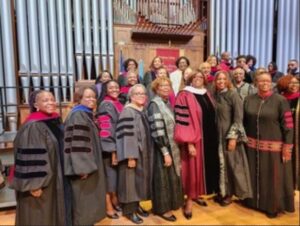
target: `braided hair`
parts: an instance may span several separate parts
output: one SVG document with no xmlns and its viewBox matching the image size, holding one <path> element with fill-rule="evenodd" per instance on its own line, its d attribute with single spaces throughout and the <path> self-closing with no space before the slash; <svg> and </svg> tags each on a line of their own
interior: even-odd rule
<svg viewBox="0 0 300 226">
<path fill-rule="evenodd" d="M 30 94 L 29 101 L 30 112 L 32 113 L 33 112 L 37 112 L 37 108 L 33 105 L 36 103 L 37 97 L 37 96 L 43 92 L 45 92 L 45 90 L 38 90 L 34 91 Z"/>
</svg>

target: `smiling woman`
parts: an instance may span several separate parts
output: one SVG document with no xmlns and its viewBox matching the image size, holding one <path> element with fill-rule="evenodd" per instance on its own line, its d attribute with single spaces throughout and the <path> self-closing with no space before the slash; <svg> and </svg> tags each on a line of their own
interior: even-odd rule
<svg viewBox="0 0 300 226">
<path fill-rule="evenodd" d="M 61 154 L 63 150 L 62 144 L 63 132 L 61 129 L 61 122 L 60 117 L 56 112 L 56 104 L 54 96 L 49 91 L 40 90 L 32 93 L 30 97 L 30 105 L 31 113 L 24 124 L 19 130 L 14 143 L 15 155 L 15 169 L 11 187 L 16 190 L 16 198 L 17 202 L 16 213 L 16 225 L 71 225 L 71 219 L 66 216 L 71 207 L 70 202 L 66 197 L 70 197 L 64 191 L 68 190 L 68 185 L 63 179 L 62 164 L 62 158 Z"/>
<path fill-rule="evenodd" d="M 220 177 L 220 192 L 222 196 L 220 203 L 221 206 L 225 206 L 231 204 L 231 197 L 234 195 L 240 199 L 251 198 L 252 196 L 252 190 L 247 159 L 244 147 L 244 144 L 247 140 L 243 125 L 243 103 L 238 93 L 233 90 L 232 87 L 228 72 L 224 71 L 220 71 L 216 73 L 214 83 L 215 89 L 216 111 L 217 124 L 219 136 L 219 143 Z"/>
<path fill-rule="evenodd" d="M 76 104 L 66 119 L 65 124 L 64 153 L 64 173 L 70 181 L 72 192 L 72 209 L 73 225 L 90 225 L 94 224 L 105 217 L 105 186 L 103 186 L 105 183 L 103 163 L 100 143 L 98 135 L 99 131 L 94 121 L 93 114 L 93 110 L 96 105 L 96 93 L 94 89 L 89 87 L 82 87 L 75 93 L 74 98 Z"/>
<path fill-rule="evenodd" d="M 252 198 L 246 201 L 248 206 L 265 212 L 268 217 L 273 218 L 283 211 L 294 212 L 294 203 L 293 180 L 292 165 L 293 131 L 294 125 L 291 111 L 288 103 L 283 96 L 272 92 L 271 87 L 271 76 L 267 71 L 255 77 L 258 90 L 257 94 L 248 96 L 245 100 L 244 109 L 244 123 L 248 138 L 247 149 L 247 153 L 250 171 L 252 186 L 254 193 Z"/>
</svg>

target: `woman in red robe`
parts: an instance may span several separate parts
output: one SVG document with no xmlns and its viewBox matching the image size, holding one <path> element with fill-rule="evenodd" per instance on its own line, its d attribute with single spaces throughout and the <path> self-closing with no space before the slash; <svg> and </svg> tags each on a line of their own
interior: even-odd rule
<svg viewBox="0 0 300 226">
<path fill-rule="evenodd" d="M 178 95 L 175 106 L 176 123 L 174 139 L 180 144 L 181 155 L 183 190 L 187 197 L 184 210 L 184 216 L 189 220 L 192 216 L 192 202 L 195 201 L 202 206 L 206 206 L 206 203 L 202 200 L 198 200 L 199 196 L 206 194 L 218 193 L 219 187 L 218 183 L 219 179 L 218 140 L 217 130 L 215 122 L 215 113 L 213 101 L 209 92 L 203 87 L 206 83 L 205 76 L 199 70 L 191 74 L 187 82 L 187 85 Z M 211 142 L 211 139 L 216 139 L 216 142 Z"/>
</svg>

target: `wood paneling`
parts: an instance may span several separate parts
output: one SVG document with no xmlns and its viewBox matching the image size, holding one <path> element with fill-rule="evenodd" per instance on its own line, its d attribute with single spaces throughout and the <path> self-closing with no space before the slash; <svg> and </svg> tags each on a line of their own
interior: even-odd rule
<svg viewBox="0 0 300 226">
<path fill-rule="evenodd" d="M 199 31 L 195 32 L 193 38 L 188 42 L 177 42 L 150 40 L 131 40 L 131 32 L 132 26 L 126 25 L 114 25 L 115 53 L 115 77 L 117 77 L 119 73 L 120 59 L 120 50 L 122 50 L 123 58 L 125 60 L 128 58 L 134 58 L 138 62 L 141 58 L 144 62 L 144 71 L 147 71 L 152 60 L 156 55 L 156 48 L 163 48 L 178 49 L 181 56 L 185 56 L 189 58 L 191 62 L 191 66 L 197 68 L 204 59 L 204 33 Z"/>
</svg>

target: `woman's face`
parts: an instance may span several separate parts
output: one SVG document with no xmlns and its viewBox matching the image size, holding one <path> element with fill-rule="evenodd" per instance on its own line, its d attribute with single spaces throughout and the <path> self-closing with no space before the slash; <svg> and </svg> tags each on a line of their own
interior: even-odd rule
<svg viewBox="0 0 300 226">
<path fill-rule="evenodd" d="M 300 88 L 299 81 L 297 78 L 292 78 L 288 85 L 288 92 L 291 93 L 295 93 L 299 92 L 299 86 Z"/>
<path fill-rule="evenodd" d="M 256 85 L 257 87 L 259 92 L 264 93 L 268 92 L 270 91 L 272 87 L 272 83 L 271 76 L 267 74 L 260 74 L 257 78 Z"/>
<path fill-rule="evenodd" d="M 193 80 L 192 81 L 191 86 L 192 84 L 192 87 L 196 88 L 200 89 L 198 88 L 203 88 L 204 84 L 204 75 L 203 77 L 202 73 L 197 73 Z"/>
<path fill-rule="evenodd" d="M 131 103 L 132 103 L 140 107 L 145 105 L 147 98 L 145 91 L 142 87 L 137 87 L 133 92 L 131 98 Z"/>
<path fill-rule="evenodd" d="M 191 68 L 187 68 L 184 72 L 183 77 L 184 81 L 187 81 L 191 74 L 192 74 L 193 70 Z"/>
<path fill-rule="evenodd" d="M 169 83 L 170 82 L 164 81 L 158 86 L 156 93 L 157 91 L 157 95 L 163 98 L 163 99 L 167 99 L 169 96 L 171 89 L 171 87 Z"/>
<path fill-rule="evenodd" d="M 268 71 L 270 72 L 274 71 L 272 70 L 274 69 L 273 64 L 269 64 L 268 67 Z"/>
<path fill-rule="evenodd" d="M 80 99 L 80 104 L 85 106 L 91 109 L 93 109 L 96 105 L 96 95 L 94 91 L 90 89 L 85 89 L 81 100 Z"/>
<path fill-rule="evenodd" d="M 206 75 L 206 78 L 210 75 L 211 71 L 211 65 L 207 63 L 204 63 L 203 65 L 202 63 L 201 70 L 203 73 L 205 77 Z"/>
<path fill-rule="evenodd" d="M 100 78 L 101 83 L 103 83 L 111 80 L 110 74 L 107 72 L 103 72 L 101 76 L 101 80 Z"/>
<path fill-rule="evenodd" d="M 211 56 L 208 62 L 208 64 L 209 62 L 212 67 L 216 67 L 217 65 L 217 59 L 214 55 L 212 58 Z"/>
<path fill-rule="evenodd" d="M 158 70 L 156 78 L 157 77 L 168 77 L 167 70 L 164 68 L 162 68 Z"/>
<path fill-rule="evenodd" d="M 134 61 L 129 61 L 127 67 L 127 71 L 135 71 L 136 69 L 136 65 Z"/>
<path fill-rule="evenodd" d="M 153 67 L 156 69 L 160 68 L 162 66 L 162 62 L 160 58 L 159 59 L 158 57 L 154 59 L 153 63 Z"/>
<path fill-rule="evenodd" d="M 236 69 L 235 69 L 233 73 L 233 77 L 236 83 L 239 83 L 243 81 L 245 76 L 245 71 L 243 69 L 239 68 L 238 68 Z"/>
<path fill-rule="evenodd" d="M 39 111 L 43 112 L 47 114 L 51 114 L 55 112 L 56 110 L 56 104 L 55 99 L 52 93 L 46 91 L 42 91 L 44 92 L 39 93 L 36 98 L 36 103 L 35 101 L 34 107 Z"/>
<path fill-rule="evenodd" d="M 127 74 L 127 81 L 128 85 L 132 86 L 138 83 L 138 81 L 137 74 L 132 72 L 131 72 Z"/>
<path fill-rule="evenodd" d="M 110 82 L 107 86 L 107 95 L 111 97 L 116 99 L 117 98 L 118 98 L 120 91 L 119 84 L 115 82 Z"/>
<path fill-rule="evenodd" d="M 220 91 L 221 90 L 225 90 L 223 89 L 227 88 L 228 82 L 227 76 L 225 74 L 221 73 L 222 74 L 219 74 L 215 81 L 216 89 Z"/>
<path fill-rule="evenodd" d="M 181 59 L 178 64 L 178 66 L 179 70 L 184 71 L 188 66 L 187 61 L 185 59 Z"/>
</svg>

